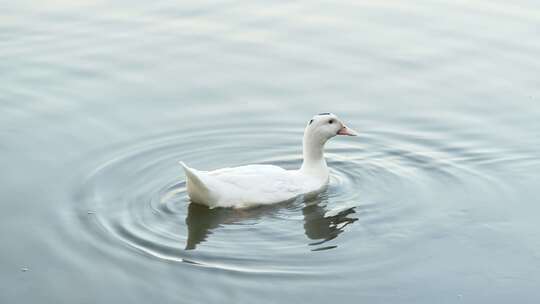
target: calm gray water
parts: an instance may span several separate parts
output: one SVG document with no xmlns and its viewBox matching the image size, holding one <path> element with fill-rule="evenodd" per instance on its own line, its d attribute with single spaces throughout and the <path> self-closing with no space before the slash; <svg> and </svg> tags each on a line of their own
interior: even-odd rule
<svg viewBox="0 0 540 304">
<path fill-rule="evenodd" d="M 538 1 L 412 1 L 223 1 L 219 2 L 145 1 L 13 1 L 0 4 L 0 284 L 0 303 L 329 303 L 538 303 L 540 297 L 540 6 Z M 326 146 L 332 176 L 328 190 L 315 198 L 247 210 L 208 209 L 189 203 L 179 159 L 200 170 L 257 163 L 294 168 L 300 166 L 302 129 L 314 113 L 334 112 L 362 135 L 356 138 L 336 138 Z"/>
</svg>

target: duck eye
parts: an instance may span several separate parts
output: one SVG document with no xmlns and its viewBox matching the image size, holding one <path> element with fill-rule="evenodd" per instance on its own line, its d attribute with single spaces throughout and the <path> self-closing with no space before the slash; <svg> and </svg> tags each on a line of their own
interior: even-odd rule
<svg viewBox="0 0 540 304">
<path fill-rule="evenodd" d="M 330 119 L 328 123 L 331 124 L 335 121 L 331 119 L 331 121 Z"/>
<path fill-rule="evenodd" d="M 313 121 L 313 119 L 311 119 L 308 124 L 309 125 L 311 125 Z"/>
</svg>

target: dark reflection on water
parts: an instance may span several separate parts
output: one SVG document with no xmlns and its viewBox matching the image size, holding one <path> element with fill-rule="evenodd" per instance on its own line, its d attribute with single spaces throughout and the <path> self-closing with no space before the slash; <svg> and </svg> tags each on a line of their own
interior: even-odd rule
<svg viewBox="0 0 540 304">
<path fill-rule="evenodd" d="M 188 235 L 185 248 L 187 250 L 195 249 L 197 245 L 207 240 L 210 234 L 223 225 L 239 223 L 243 221 L 257 219 L 271 214 L 280 208 L 286 208 L 288 204 L 298 203 L 296 202 L 278 204 L 267 206 L 262 206 L 246 209 L 217 208 L 211 209 L 205 206 L 193 203 L 189 203 L 187 216 L 185 220 L 188 231 Z M 344 231 L 346 226 L 353 223 L 359 219 L 353 218 L 347 216 L 355 213 L 354 207 L 339 211 L 336 215 L 327 215 L 328 209 L 325 207 L 327 203 L 327 199 L 325 195 L 318 195 L 305 202 L 306 203 L 302 210 L 305 234 L 309 239 L 318 241 L 308 244 L 312 246 L 318 246 L 337 237 Z M 319 250 L 335 248 L 338 246 L 332 246 L 328 247 L 320 247 L 311 250 Z"/>
<path fill-rule="evenodd" d="M 302 210 L 304 217 L 304 229 L 307 237 L 312 240 L 318 240 L 309 244 L 312 246 L 317 246 L 325 243 L 339 236 L 344 231 L 346 226 L 353 223 L 359 219 L 357 218 L 352 218 L 348 216 L 355 213 L 354 207 L 339 211 L 336 215 L 329 216 L 325 214 L 329 211 L 318 203 L 311 203 L 305 206 Z M 338 246 L 336 245 L 329 247 L 323 247 L 326 249 L 335 248 Z M 322 250 L 322 248 L 320 247 L 311 250 Z"/>
</svg>

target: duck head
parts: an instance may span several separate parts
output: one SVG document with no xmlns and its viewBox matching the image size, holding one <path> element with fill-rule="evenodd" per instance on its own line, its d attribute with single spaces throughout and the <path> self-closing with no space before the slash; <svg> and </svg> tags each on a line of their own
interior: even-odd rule
<svg viewBox="0 0 540 304">
<path fill-rule="evenodd" d="M 358 136 L 357 132 L 346 126 L 335 114 L 329 113 L 321 113 L 314 116 L 308 123 L 304 131 L 303 146 L 303 155 L 304 161 L 302 167 L 303 171 L 315 172 L 319 174 L 325 173 L 326 175 L 328 170 L 324 158 L 323 148 L 325 143 L 330 139 L 337 135 Z"/>
<path fill-rule="evenodd" d="M 305 134 L 324 143 L 329 139 L 337 135 L 357 136 L 359 134 L 357 132 L 347 127 L 335 114 L 329 113 L 321 113 L 314 116 L 308 123 L 305 130 Z"/>
</svg>

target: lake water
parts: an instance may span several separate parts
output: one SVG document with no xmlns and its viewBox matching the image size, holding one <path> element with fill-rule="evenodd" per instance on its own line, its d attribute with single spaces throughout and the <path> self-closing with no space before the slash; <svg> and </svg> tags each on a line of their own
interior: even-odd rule
<svg viewBox="0 0 540 304">
<path fill-rule="evenodd" d="M 354 303 L 538 303 L 540 299 L 540 7 L 538 1 L 231 1 L 186 3 L 175 1 L 13 1 L 0 4 L 0 203 L 0 303 L 326 303 L 334 301 Z M 313 114 L 332 111 L 361 133 L 359 137 L 335 138 L 326 146 L 331 178 L 328 190 L 311 199 L 246 210 L 210 209 L 189 203 L 179 159 L 200 170 L 259 163 L 295 168 L 301 164 L 301 139 L 304 126 Z"/>
</svg>

